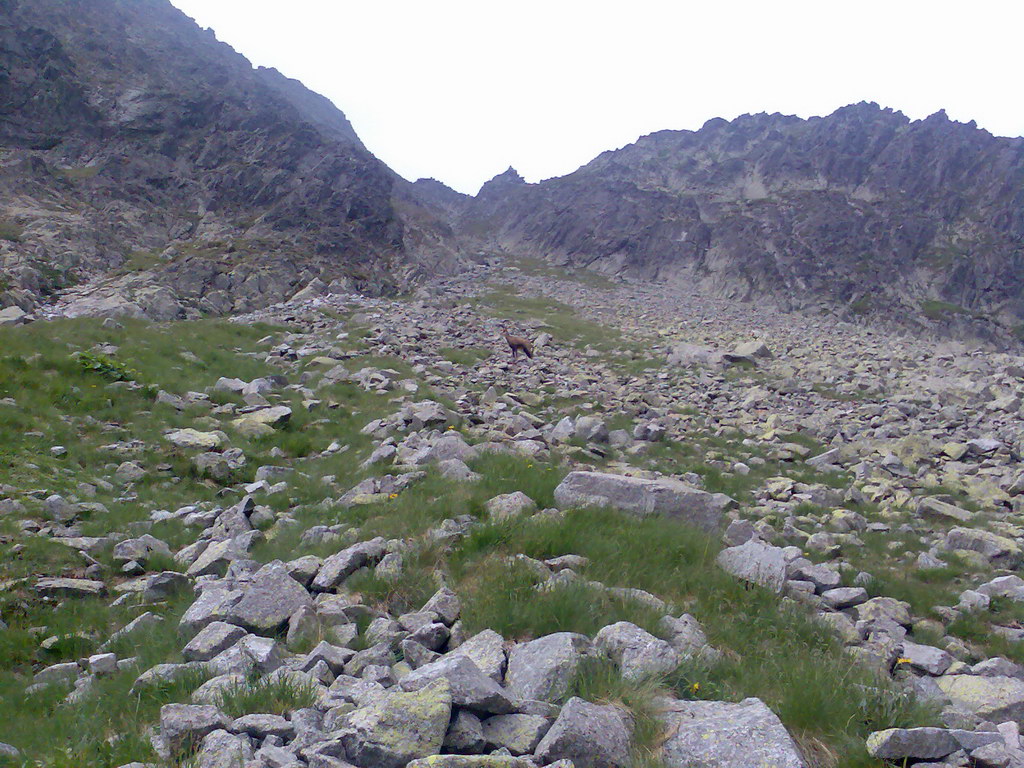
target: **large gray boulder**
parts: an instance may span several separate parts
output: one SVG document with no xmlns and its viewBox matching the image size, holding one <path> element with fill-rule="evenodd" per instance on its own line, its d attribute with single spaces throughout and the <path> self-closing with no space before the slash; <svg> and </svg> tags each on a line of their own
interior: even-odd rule
<svg viewBox="0 0 1024 768">
<path fill-rule="evenodd" d="M 248 737 L 236 735 L 219 729 L 208 734 L 202 741 L 201 746 L 195 758 L 196 768 L 238 768 L 253 758 L 252 745 Z"/>
<path fill-rule="evenodd" d="M 335 588 L 361 567 L 377 564 L 386 552 L 386 541 L 381 536 L 371 540 L 355 544 L 325 559 L 310 587 L 316 590 L 325 591 Z"/>
<path fill-rule="evenodd" d="M 292 614 L 304 607 L 312 608 L 312 599 L 304 587 L 289 574 L 287 566 L 282 561 L 274 561 L 264 566 L 255 574 L 251 583 L 244 589 L 242 597 L 229 611 L 229 621 L 257 633 L 271 633 L 284 626 Z"/>
<path fill-rule="evenodd" d="M 486 629 L 468 639 L 454 650 L 449 652 L 447 656 L 465 656 L 471 659 L 482 672 L 496 682 L 501 683 L 504 679 L 507 661 L 504 645 L 504 640 L 500 634 L 490 629 Z"/>
<path fill-rule="evenodd" d="M 494 714 L 505 714 L 513 712 L 515 708 L 509 696 L 495 681 L 484 674 L 468 656 L 444 656 L 443 658 L 420 667 L 403 677 L 400 684 L 402 689 L 409 691 L 417 690 L 440 678 L 446 680 L 450 687 L 452 700 L 455 705 L 479 712 Z"/>
<path fill-rule="evenodd" d="M 440 753 L 451 715 L 452 701 L 450 688 L 444 679 L 436 679 L 418 690 L 410 692 L 394 691 L 369 706 L 358 709 L 349 717 L 348 729 L 341 738 L 348 757 L 359 765 L 383 768 L 401 768 L 412 760 Z"/>
<path fill-rule="evenodd" d="M 748 698 L 739 703 L 712 701 L 670 701 L 662 714 L 668 736 L 664 743 L 662 756 L 665 768 L 765 768 L 804 768 L 805 764 L 792 739 L 776 715 L 757 698 Z"/>
<path fill-rule="evenodd" d="M 866 746 L 868 753 L 873 757 L 892 760 L 916 759 L 921 760 L 929 759 L 934 760 L 943 758 L 963 748 L 973 749 L 1002 740 L 1000 733 L 972 732 L 931 727 L 919 727 L 906 729 L 897 728 L 874 732 L 867 737 Z"/>
<path fill-rule="evenodd" d="M 603 627 L 597 634 L 594 641 L 595 647 L 618 663 L 623 678 L 633 680 L 669 673 L 679 666 L 680 657 L 669 643 L 654 636 L 634 624 L 625 621 Z"/>
<path fill-rule="evenodd" d="M 217 707 L 210 705 L 168 704 L 160 709 L 160 732 L 167 745 L 172 757 L 179 755 L 196 745 L 208 734 L 218 729 L 226 730 L 231 722 Z"/>
<path fill-rule="evenodd" d="M 725 494 L 713 494 L 670 478 L 650 479 L 587 471 L 575 471 L 568 474 L 554 491 L 555 502 L 563 509 L 594 506 L 607 507 L 642 517 L 657 515 L 673 518 L 710 532 L 718 530 L 723 525 L 723 512 L 737 503 Z"/>
<path fill-rule="evenodd" d="M 738 546 L 727 548 L 721 551 L 715 560 L 719 566 L 732 575 L 742 580 L 755 583 L 777 593 L 781 593 L 785 587 L 787 576 L 787 565 L 782 549 L 765 543 L 757 539 L 752 539 Z"/>
<path fill-rule="evenodd" d="M 944 675 L 934 679 L 940 689 L 956 708 L 975 714 L 984 719 L 999 722 L 1024 719 L 1024 682 L 1015 678 L 999 676 L 987 677 L 972 675 Z"/>
<path fill-rule="evenodd" d="M 514 646 L 509 655 L 505 684 L 511 694 L 520 699 L 531 699 L 545 701 L 556 701 L 564 695 L 583 655 L 590 647 L 589 639 L 579 634 L 564 632 L 549 635 Z"/>
<path fill-rule="evenodd" d="M 507 714 L 490 717 L 482 723 L 482 736 L 489 749 L 507 749 L 514 755 L 532 754 L 549 729 L 552 723 L 546 718 L 538 715 L 520 714 Z"/>
<path fill-rule="evenodd" d="M 574 696 L 563 707 L 558 718 L 538 745 L 535 754 L 543 765 L 564 759 L 572 760 L 575 768 L 627 768 L 630 764 L 630 744 L 633 727 L 632 719 L 626 712 L 614 706 L 594 704 Z"/>
<path fill-rule="evenodd" d="M 980 553 L 995 564 L 1011 569 L 1020 564 L 1022 556 L 1022 550 L 1013 539 L 980 529 L 957 527 L 953 527 L 947 534 L 943 545 L 946 550 L 966 550 Z"/>
</svg>

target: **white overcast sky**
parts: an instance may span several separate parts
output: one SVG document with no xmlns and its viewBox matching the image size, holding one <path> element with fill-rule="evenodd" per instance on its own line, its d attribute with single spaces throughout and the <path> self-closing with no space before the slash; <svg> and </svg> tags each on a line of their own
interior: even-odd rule
<svg viewBox="0 0 1024 768">
<path fill-rule="evenodd" d="M 953 120 L 973 121 L 998 136 L 1024 135 L 1024 100 L 1020 99 L 1024 57 L 1024 0 L 675 0 L 579 0 L 171 0 L 174 4 L 258 65 L 274 67 L 330 98 L 347 116 L 368 148 L 405 178 L 434 177 L 463 192 L 475 193 L 482 182 L 512 165 L 531 181 L 569 173 L 598 154 L 660 129 L 698 129 L 707 119 L 767 111 L 807 116 L 827 114 L 846 103 L 872 100 L 918 119 L 944 108 Z"/>
</svg>

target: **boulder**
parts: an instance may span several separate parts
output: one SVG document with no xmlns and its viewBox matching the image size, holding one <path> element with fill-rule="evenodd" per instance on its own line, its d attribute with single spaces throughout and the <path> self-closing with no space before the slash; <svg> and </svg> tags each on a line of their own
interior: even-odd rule
<svg viewBox="0 0 1024 768">
<path fill-rule="evenodd" d="M 224 441 L 223 433 L 213 432 L 203 432 L 188 428 L 172 430 L 164 438 L 179 448 L 209 450 L 222 448 Z"/>
<path fill-rule="evenodd" d="M 626 768 L 631 765 L 630 746 L 633 728 L 632 718 L 623 710 L 611 705 L 598 705 L 573 696 L 563 707 L 557 719 L 537 747 L 535 755 L 544 764 L 564 759 L 572 760 L 575 768 Z"/>
<path fill-rule="evenodd" d="M 532 754 L 552 724 L 546 717 L 526 714 L 506 714 L 490 717 L 482 722 L 482 735 L 488 749 L 506 749 L 514 755 Z"/>
<path fill-rule="evenodd" d="M 325 591 L 335 588 L 361 567 L 377 564 L 386 552 L 386 542 L 381 536 L 371 540 L 355 544 L 325 559 L 311 586 L 314 590 Z"/>
<path fill-rule="evenodd" d="M 274 561 L 262 567 L 254 576 L 251 582 L 244 590 L 241 599 L 229 610 L 228 621 L 239 625 L 250 631 L 260 633 L 273 633 L 285 625 L 291 615 L 303 607 L 312 607 L 312 601 L 306 589 L 288 573 L 288 567 L 280 561 Z"/>
<path fill-rule="evenodd" d="M 180 755 L 199 743 L 206 735 L 216 730 L 226 730 L 230 721 L 217 707 L 210 705 L 168 704 L 160 709 L 160 730 L 172 757 Z"/>
<path fill-rule="evenodd" d="M 1015 678 L 995 676 L 987 677 L 972 675 L 945 675 L 935 678 L 936 683 L 955 708 L 967 711 L 987 720 L 998 722 L 1024 719 L 1024 682 Z"/>
<path fill-rule="evenodd" d="M 676 519 L 709 532 L 718 530 L 723 524 L 723 512 L 737 503 L 723 494 L 712 494 L 673 479 L 649 479 L 586 471 L 575 471 L 568 474 L 554 491 L 555 502 L 563 509 L 592 506 L 607 507 L 639 516 L 659 515 Z"/>
<path fill-rule="evenodd" d="M 473 661 L 469 657 L 456 655 L 444 657 L 420 667 L 404 676 L 400 683 L 402 689 L 408 691 L 417 690 L 439 679 L 443 679 L 448 682 L 453 703 L 457 706 L 480 712 L 494 714 L 506 714 L 514 711 L 514 706 L 509 696 L 495 681 L 483 674 Z"/>
<path fill-rule="evenodd" d="M 787 566 L 784 554 L 782 549 L 765 543 L 757 539 L 751 539 L 741 545 L 724 549 L 718 554 L 716 561 L 720 567 L 729 573 L 742 580 L 758 584 L 774 592 L 781 594 L 785 586 L 787 577 Z"/>
<path fill-rule="evenodd" d="M 759 699 L 749 698 L 737 703 L 714 701 L 670 701 L 661 715 L 668 735 L 663 746 L 662 759 L 666 768 L 690 768 L 698 765 L 702 768 L 804 768 L 805 764 L 794 742 L 776 715 Z"/>
<path fill-rule="evenodd" d="M 444 679 L 436 679 L 419 689 L 411 692 L 394 691 L 369 706 L 358 709 L 350 715 L 347 729 L 342 738 L 347 756 L 359 765 L 383 768 L 403 768 L 409 761 L 437 754 L 441 749 L 451 716 L 452 700 L 450 688 Z"/>
<path fill-rule="evenodd" d="M 619 666 L 623 677 L 630 680 L 638 680 L 648 677 L 669 673 L 679 666 L 680 658 L 671 645 L 631 623 L 622 621 L 602 628 L 595 637 L 594 644 L 597 649 L 612 658 Z"/>
<path fill-rule="evenodd" d="M 589 639 L 579 634 L 564 632 L 549 635 L 514 646 L 509 655 L 505 684 L 511 694 L 520 699 L 533 699 L 545 701 L 556 701 L 564 695 L 583 655 L 590 645 Z"/>
</svg>

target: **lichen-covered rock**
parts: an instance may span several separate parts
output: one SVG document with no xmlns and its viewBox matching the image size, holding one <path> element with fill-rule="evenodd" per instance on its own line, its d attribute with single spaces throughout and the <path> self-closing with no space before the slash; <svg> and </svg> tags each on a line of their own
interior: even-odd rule
<svg viewBox="0 0 1024 768">
<path fill-rule="evenodd" d="M 303 607 L 312 607 L 312 600 L 306 589 L 289 574 L 287 566 L 279 561 L 274 561 L 262 567 L 243 591 L 241 599 L 231 607 L 228 616 L 229 621 L 256 633 L 272 633 L 284 626 L 290 617 Z"/>
<path fill-rule="evenodd" d="M 633 728 L 632 718 L 623 710 L 611 705 L 598 705 L 573 696 L 563 707 L 558 718 L 536 748 L 536 757 L 547 764 L 561 759 L 571 759 L 577 768 L 627 768 L 630 764 L 630 746 Z"/>
<path fill-rule="evenodd" d="M 671 478 L 649 479 L 586 471 L 575 471 L 569 473 L 554 491 L 555 502 L 563 509 L 594 506 L 607 507 L 642 517 L 653 515 L 669 517 L 708 531 L 717 531 L 723 525 L 723 512 L 735 505 L 735 501 L 723 494 L 712 494 Z"/>
<path fill-rule="evenodd" d="M 954 707 L 973 713 L 984 719 L 1000 722 L 1008 720 L 1021 720 L 1024 716 L 1024 681 L 1008 677 L 985 677 L 973 675 L 945 675 L 934 679 L 939 688 L 949 699 Z"/>
<path fill-rule="evenodd" d="M 596 648 L 617 662 L 625 679 L 636 680 L 670 672 L 679 666 L 680 660 L 679 656 L 670 644 L 654 636 L 637 626 L 628 622 L 618 622 L 601 629 L 595 637 L 594 644 Z"/>
<path fill-rule="evenodd" d="M 805 764 L 795 744 L 777 716 L 758 699 L 749 698 L 737 703 L 714 701 L 671 701 L 661 716 L 666 728 L 667 737 L 663 746 L 662 758 L 667 768 L 691 768 L 698 765 L 704 768 L 804 768 Z"/>
<path fill-rule="evenodd" d="M 513 711 L 514 707 L 508 694 L 495 681 L 483 674 L 470 657 L 454 655 L 444 657 L 420 667 L 403 677 L 400 684 L 404 690 L 415 690 L 441 678 L 449 682 L 451 699 L 455 705 L 479 712 L 495 714 L 505 714 Z"/>
<path fill-rule="evenodd" d="M 401 768 L 410 761 L 439 753 L 449 724 L 452 705 L 451 690 L 446 680 L 438 678 L 416 691 L 408 692 L 395 691 L 390 693 L 377 702 L 353 712 L 349 719 L 349 729 L 342 738 L 347 755 L 359 765 Z"/>
<path fill-rule="evenodd" d="M 510 651 L 505 682 L 510 693 L 521 699 L 533 699 L 545 701 L 556 701 L 567 692 L 569 683 L 585 651 L 590 647 L 590 640 L 582 635 L 564 632 L 551 634 L 516 646 Z"/>
<path fill-rule="evenodd" d="M 785 586 L 787 577 L 787 565 L 782 549 L 765 543 L 757 539 L 751 539 L 738 546 L 724 549 L 718 554 L 716 561 L 721 568 L 739 579 L 758 584 L 774 592 L 781 594 Z"/>
<path fill-rule="evenodd" d="M 160 731 L 173 757 L 179 755 L 196 745 L 208 734 L 218 729 L 226 730 L 230 721 L 217 707 L 210 705 L 168 704 L 160 709 Z"/>
</svg>

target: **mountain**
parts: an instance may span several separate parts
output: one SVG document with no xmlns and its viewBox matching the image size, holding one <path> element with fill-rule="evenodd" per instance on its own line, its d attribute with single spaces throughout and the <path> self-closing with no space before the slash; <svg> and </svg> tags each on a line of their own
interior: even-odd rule
<svg viewBox="0 0 1024 768">
<path fill-rule="evenodd" d="M 315 278 L 372 293 L 389 292 L 410 284 L 421 271 L 451 270 L 457 263 L 450 232 L 401 179 L 365 149 L 346 117 L 327 100 L 272 69 L 258 69 L 164 0 L 0 0 L 0 306 L 14 302 L 29 309 L 41 296 L 67 285 L 110 278 L 81 301 L 81 312 L 130 311 L 168 319 L 195 308 L 219 313 L 244 310 L 286 298 Z"/>
<path fill-rule="evenodd" d="M 528 185 L 512 168 L 488 182 L 455 218 L 456 229 L 477 247 L 546 258 L 560 264 L 645 280 L 695 283 L 710 293 L 754 301 L 769 301 L 790 309 L 818 308 L 880 320 L 912 318 L 917 323 L 975 335 L 999 335 L 1024 329 L 1024 139 L 997 138 L 971 124 L 953 123 L 941 112 L 916 122 L 898 112 L 862 102 L 810 120 L 776 114 L 745 115 L 732 121 L 713 119 L 697 131 L 661 131 L 619 150 L 606 152 L 570 175 Z"/>
</svg>

